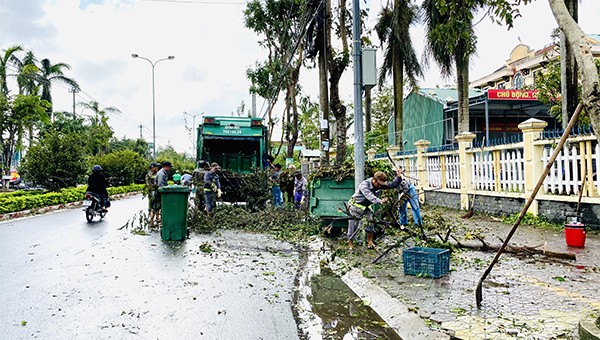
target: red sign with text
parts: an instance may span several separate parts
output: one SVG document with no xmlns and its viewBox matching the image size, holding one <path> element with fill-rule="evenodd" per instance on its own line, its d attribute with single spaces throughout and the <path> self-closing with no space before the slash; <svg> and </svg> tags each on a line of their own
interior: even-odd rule
<svg viewBox="0 0 600 340">
<path fill-rule="evenodd" d="M 537 90 L 521 90 L 499 89 L 488 89 L 488 99 L 497 100 L 522 100 L 524 101 L 537 100 L 538 92 Z"/>
</svg>

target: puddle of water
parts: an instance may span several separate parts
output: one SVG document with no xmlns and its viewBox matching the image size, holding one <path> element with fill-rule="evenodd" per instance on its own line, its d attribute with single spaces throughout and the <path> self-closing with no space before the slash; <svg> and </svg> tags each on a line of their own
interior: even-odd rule
<svg viewBox="0 0 600 340">
<path fill-rule="evenodd" d="M 397 333 L 390 328 L 372 308 L 363 304 L 362 300 L 330 269 L 322 266 L 320 274 L 312 276 L 310 284 L 312 295 L 308 297 L 313 313 L 317 314 L 323 322 L 324 339 L 378 339 L 401 340 Z"/>
</svg>

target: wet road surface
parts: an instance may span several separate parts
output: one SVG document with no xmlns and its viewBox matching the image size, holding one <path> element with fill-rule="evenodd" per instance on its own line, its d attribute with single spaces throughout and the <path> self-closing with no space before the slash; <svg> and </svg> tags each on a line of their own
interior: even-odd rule
<svg viewBox="0 0 600 340">
<path fill-rule="evenodd" d="M 8 339 L 109 339 L 294 339 L 298 337 L 292 309 L 292 294 L 299 258 L 291 245 L 273 240 L 267 236 L 225 231 L 215 236 L 193 235 L 186 242 L 170 244 L 162 242 L 157 232 L 146 236 L 133 234 L 127 230 L 118 230 L 136 212 L 145 208 L 146 202 L 137 197 L 114 202 L 105 220 L 88 224 L 81 209 L 67 210 L 40 216 L 0 223 L 0 306 L 3 316 L 0 322 L 0 337 Z M 206 241 L 213 251 L 204 253 L 200 248 Z"/>
</svg>

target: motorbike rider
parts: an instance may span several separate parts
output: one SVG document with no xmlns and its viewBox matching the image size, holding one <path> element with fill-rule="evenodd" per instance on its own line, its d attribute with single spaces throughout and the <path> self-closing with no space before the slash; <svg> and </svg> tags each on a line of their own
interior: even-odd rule
<svg viewBox="0 0 600 340">
<path fill-rule="evenodd" d="M 99 165 L 94 165 L 92 168 L 92 173 L 88 177 L 88 186 L 87 191 L 95 194 L 100 197 L 100 205 L 102 211 L 106 212 L 109 205 L 108 200 L 108 195 L 107 188 L 108 184 L 106 179 L 102 171 L 102 167 Z"/>
</svg>

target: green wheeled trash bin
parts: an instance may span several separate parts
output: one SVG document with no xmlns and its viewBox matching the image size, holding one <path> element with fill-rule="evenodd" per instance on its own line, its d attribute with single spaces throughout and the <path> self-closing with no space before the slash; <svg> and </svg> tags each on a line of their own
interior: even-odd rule
<svg viewBox="0 0 600 340">
<path fill-rule="evenodd" d="M 164 241 L 181 241 L 187 239 L 187 223 L 188 197 L 190 190 L 189 186 L 177 185 L 170 185 L 159 188 L 159 191 L 161 195 L 161 202 L 162 208 L 161 213 L 162 223 L 161 236 Z"/>
</svg>

